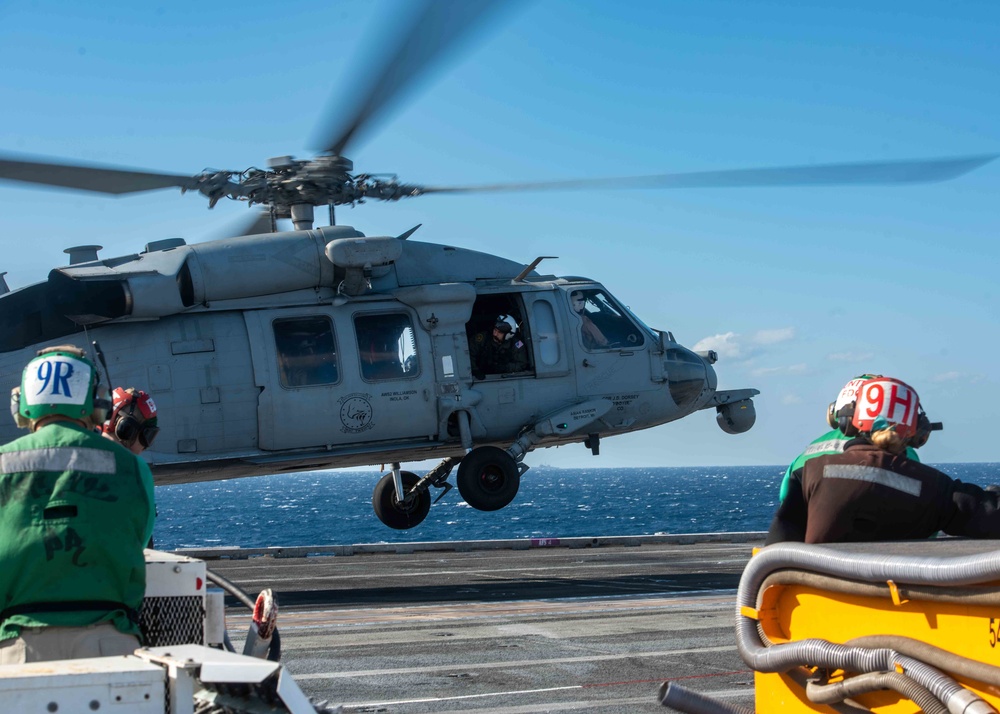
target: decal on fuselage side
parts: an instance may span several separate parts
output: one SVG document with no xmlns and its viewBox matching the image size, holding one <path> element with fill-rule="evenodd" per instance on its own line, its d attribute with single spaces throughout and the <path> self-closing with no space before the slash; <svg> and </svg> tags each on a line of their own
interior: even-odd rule
<svg viewBox="0 0 1000 714">
<path fill-rule="evenodd" d="M 339 412 L 342 425 L 342 431 L 346 433 L 358 433 L 366 431 L 374 426 L 373 409 L 370 401 L 371 395 L 364 393 L 353 393 L 340 398 L 337 403 L 341 406 Z"/>
</svg>

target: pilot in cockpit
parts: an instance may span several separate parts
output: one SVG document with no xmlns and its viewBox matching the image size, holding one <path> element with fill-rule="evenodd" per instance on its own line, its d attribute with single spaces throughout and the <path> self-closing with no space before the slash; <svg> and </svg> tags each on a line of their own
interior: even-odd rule
<svg viewBox="0 0 1000 714">
<path fill-rule="evenodd" d="M 586 309 L 586 299 L 583 291 L 573 291 L 570 296 L 571 305 L 572 309 L 581 320 L 581 335 L 584 346 L 589 349 L 609 347 L 609 341 L 593 321 L 587 314 Z"/>
</svg>

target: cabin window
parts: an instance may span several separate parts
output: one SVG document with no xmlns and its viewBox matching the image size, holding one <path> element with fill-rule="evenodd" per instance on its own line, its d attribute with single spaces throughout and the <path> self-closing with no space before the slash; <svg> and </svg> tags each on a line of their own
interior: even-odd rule
<svg viewBox="0 0 1000 714">
<path fill-rule="evenodd" d="M 338 381 L 338 367 L 332 321 L 326 316 L 309 316 L 274 320 L 273 325 L 280 382 L 283 387 L 294 388 L 332 384 Z"/>
<path fill-rule="evenodd" d="M 630 349 L 640 347 L 644 342 L 643 331 L 634 324 L 608 294 L 601 290 L 589 289 L 573 289 L 569 294 L 571 308 L 576 317 L 581 340 L 585 348 L 589 350 L 618 349 Z"/>
<path fill-rule="evenodd" d="M 388 314 L 372 314 L 356 316 L 354 320 L 358 343 L 359 357 L 362 376 L 365 380 L 374 381 L 415 377 L 418 373 L 418 359 L 416 349 L 415 336 L 410 317 L 406 314 L 392 313 Z"/>
<path fill-rule="evenodd" d="M 550 366 L 555 365 L 559 362 L 560 356 L 559 344 L 554 313 L 552 305 L 544 300 L 537 300 L 532 307 L 533 326 L 539 354 L 542 364 Z"/>
</svg>

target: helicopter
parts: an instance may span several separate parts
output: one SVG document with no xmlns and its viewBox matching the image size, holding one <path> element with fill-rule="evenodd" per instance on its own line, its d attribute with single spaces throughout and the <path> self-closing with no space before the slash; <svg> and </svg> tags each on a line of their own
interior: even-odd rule
<svg viewBox="0 0 1000 714">
<path fill-rule="evenodd" d="M 773 168 L 470 186 L 430 186 L 357 171 L 345 151 L 441 55 L 487 18 L 497 2 L 425 3 L 398 45 L 371 74 L 353 104 L 322 123 L 315 156 L 304 160 L 285 155 L 269 160 L 266 168 L 185 175 L 0 155 L 0 179 L 118 196 L 167 188 L 202 194 L 211 208 L 225 198 L 266 209 L 241 235 L 190 245 L 181 239 L 151 241 L 135 254 L 102 259 L 93 245 L 71 250 L 70 265 L 53 269 L 45 281 L 10 292 L 0 283 L 0 385 L 11 389 L 36 349 L 66 342 L 97 343 L 113 383 L 143 387 L 157 398 L 162 432 L 147 456 L 158 485 L 373 464 L 392 464 L 373 487 L 372 506 L 381 522 L 394 529 L 415 528 L 453 484 L 472 508 L 494 512 L 512 503 L 528 467 L 524 459 L 535 449 L 581 443 L 597 456 L 602 439 L 676 421 L 701 410 L 715 410 L 718 425 L 728 434 L 746 433 L 755 423 L 754 388 L 719 390 L 714 351 L 696 352 L 679 344 L 670 331 L 650 328 L 598 280 L 541 272 L 547 256 L 524 262 L 454 246 L 413 240 L 419 225 L 399 235 L 368 235 L 335 221 L 337 207 L 439 194 L 550 190 L 909 183 L 950 179 L 987 163 L 993 156 Z M 439 459 L 425 475 L 402 469 L 403 462 Z M 517 360 L 480 359 L 487 348 L 519 354 Z M 316 227 L 315 208 L 327 208 L 330 225 Z M 0 439 L 14 439 L 14 426 L 3 424 Z M 289 218 L 295 230 L 278 231 L 278 222 Z"/>
</svg>

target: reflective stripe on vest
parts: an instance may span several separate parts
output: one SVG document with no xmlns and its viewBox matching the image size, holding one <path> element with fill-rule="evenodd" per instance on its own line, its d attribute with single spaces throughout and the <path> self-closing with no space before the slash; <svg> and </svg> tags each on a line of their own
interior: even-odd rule
<svg viewBox="0 0 1000 714">
<path fill-rule="evenodd" d="M 915 497 L 920 497 L 922 485 L 919 480 L 877 467 L 857 465 L 842 465 L 830 464 L 823 467 L 823 478 L 837 478 L 875 483 L 906 493 Z"/>
<path fill-rule="evenodd" d="M 846 445 L 850 439 L 834 439 L 826 440 L 809 445 L 803 453 L 803 456 L 809 456 L 825 452 L 843 452 Z"/>
<path fill-rule="evenodd" d="M 114 452 L 86 447 L 53 447 L 47 448 L 10 452 L 0 454 L 0 473 L 7 474 L 29 472 L 58 472 L 73 471 L 98 474 L 114 474 L 116 470 L 116 462 Z"/>
</svg>

